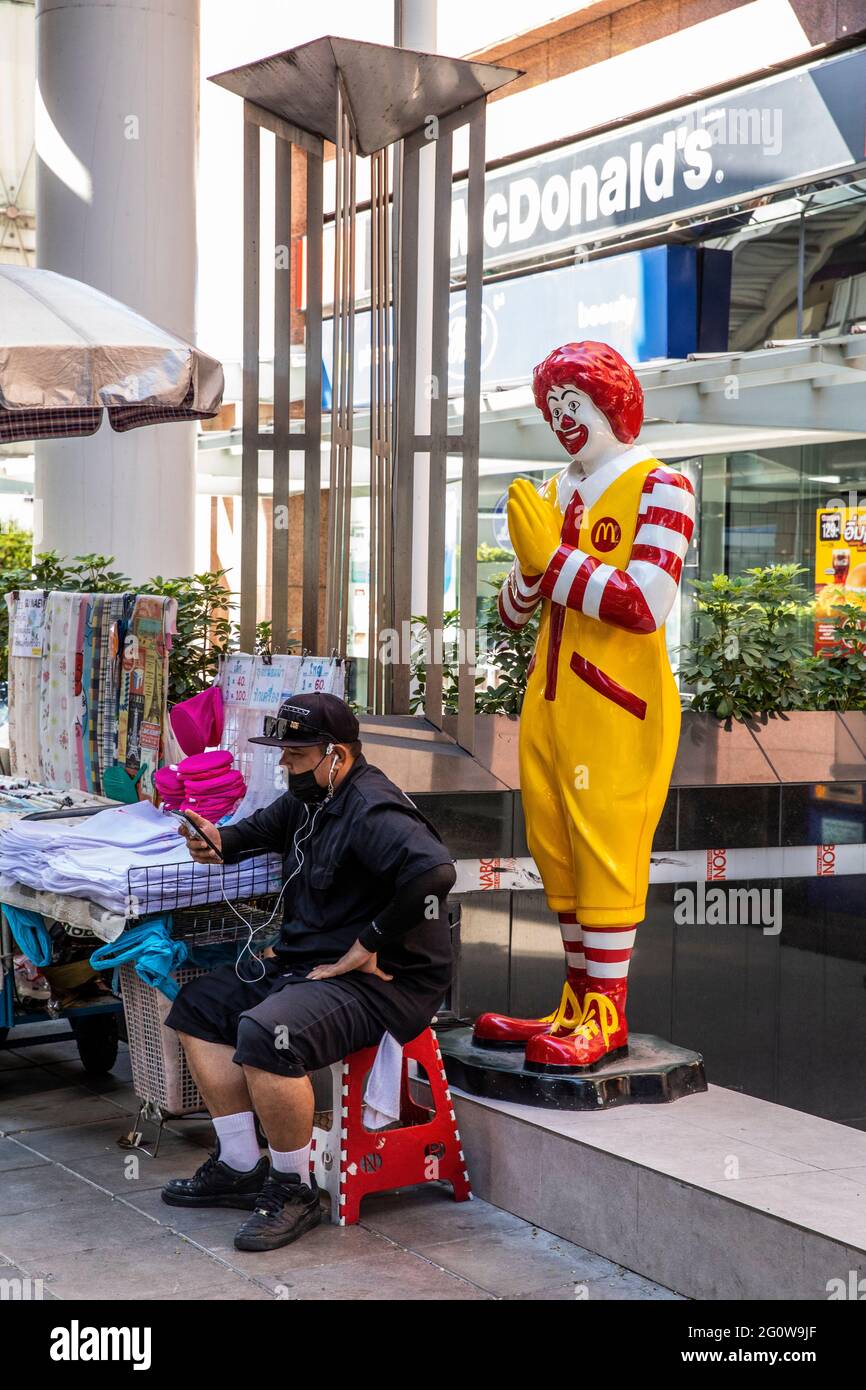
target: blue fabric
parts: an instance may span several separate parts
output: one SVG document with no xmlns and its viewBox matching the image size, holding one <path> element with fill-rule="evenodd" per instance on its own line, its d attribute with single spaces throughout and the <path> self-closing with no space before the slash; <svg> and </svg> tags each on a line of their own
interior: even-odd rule
<svg viewBox="0 0 866 1390">
<path fill-rule="evenodd" d="M 52 956 L 52 940 L 41 914 L 3 904 L 3 910 L 16 943 L 23 954 L 38 967 L 50 965 Z"/>
<path fill-rule="evenodd" d="M 187 943 L 170 937 L 171 913 L 143 921 L 139 926 L 125 929 L 116 940 L 99 947 L 91 954 L 90 963 L 97 970 L 116 968 L 125 963 L 132 963 L 137 973 L 144 983 L 158 989 L 171 1000 L 176 999 L 180 987 L 171 974 L 189 958 Z"/>
<path fill-rule="evenodd" d="M 238 941 L 189 946 L 188 959 L 190 964 L 206 970 L 211 970 L 222 964 L 236 964 L 242 942 Z"/>
</svg>

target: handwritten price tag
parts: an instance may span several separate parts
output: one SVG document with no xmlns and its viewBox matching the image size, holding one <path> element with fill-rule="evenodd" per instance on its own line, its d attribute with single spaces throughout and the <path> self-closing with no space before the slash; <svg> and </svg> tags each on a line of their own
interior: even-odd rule
<svg viewBox="0 0 866 1390">
<path fill-rule="evenodd" d="M 237 656 L 228 658 L 225 669 L 224 699 L 227 704 L 249 705 L 252 691 L 255 660 L 252 656 Z"/>
</svg>

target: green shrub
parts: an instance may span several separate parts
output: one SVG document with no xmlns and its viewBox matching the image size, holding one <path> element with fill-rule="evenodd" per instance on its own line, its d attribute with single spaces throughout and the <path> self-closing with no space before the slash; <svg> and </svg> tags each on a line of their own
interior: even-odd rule
<svg viewBox="0 0 866 1390">
<path fill-rule="evenodd" d="M 32 553 L 32 533 L 21 528 L 14 522 L 0 524 L 0 571 L 25 568 L 29 565 Z"/>
<path fill-rule="evenodd" d="M 485 672 L 476 675 L 475 708 L 477 713 L 519 714 L 526 686 L 528 669 L 537 637 L 540 608 L 536 610 L 523 628 L 517 631 L 508 628 L 499 617 L 497 596 L 506 575 L 492 577 L 487 584 L 497 592 L 493 598 L 484 599 L 478 625 L 479 649 L 483 641 L 486 651 L 486 662 L 493 666 L 497 674 L 497 686 L 490 686 Z M 451 610 L 443 615 L 443 632 L 455 631 L 455 637 L 442 641 L 443 708 L 446 713 L 457 713 L 459 650 L 458 640 L 459 610 Z M 412 618 L 412 650 L 410 668 L 416 684 L 409 706 L 413 713 L 422 708 L 426 689 L 426 663 L 431 641 L 426 616 L 417 615 Z"/>
<path fill-rule="evenodd" d="M 510 629 L 500 618 L 498 606 L 498 593 L 506 576 L 502 574 L 489 581 L 496 594 L 484 601 L 484 614 L 482 625 L 486 638 L 489 659 L 497 674 L 496 686 L 485 685 L 476 695 L 476 708 L 477 712 L 519 715 L 526 688 L 529 666 L 537 640 L 541 609 L 540 603 L 523 627 L 517 630 Z"/>
<path fill-rule="evenodd" d="M 835 628 L 835 637 L 839 645 L 809 659 L 807 663 L 809 682 L 810 706 L 816 709 L 842 711 L 866 709 L 866 612 L 861 602 L 851 598 L 835 607 L 829 620 Z"/>
<path fill-rule="evenodd" d="M 735 578 L 716 574 L 708 581 L 689 581 L 696 594 L 698 633 L 694 642 L 681 646 L 680 676 L 695 689 L 688 703 L 693 710 L 712 713 L 720 719 L 777 713 L 804 707 L 809 701 L 809 685 L 805 677 L 808 648 L 801 635 L 805 619 L 811 614 L 814 602 L 801 583 L 802 566 L 785 564 L 750 569 Z"/>
<path fill-rule="evenodd" d="M 438 657 L 435 637 L 430 631 L 426 615 L 412 615 L 411 623 L 410 673 L 414 681 L 414 686 L 410 699 L 410 713 L 416 713 L 423 709 L 426 693 L 428 659 Z M 442 681 L 442 707 L 444 713 L 456 713 L 458 708 L 459 640 L 459 610 L 447 610 L 443 615 L 441 647 Z M 476 676 L 476 687 L 485 681 L 483 676 Z"/>
<path fill-rule="evenodd" d="M 225 583 L 225 569 L 171 580 L 158 576 L 137 587 L 128 576 L 111 568 L 114 558 L 95 554 L 73 557 L 65 562 L 52 550 L 15 565 L 0 569 L 0 597 L 12 590 L 36 589 L 107 593 L 130 592 L 160 595 L 177 599 L 177 630 L 170 659 L 168 700 L 171 705 L 196 693 L 213 683 L 221 655 L 238 647 L 238 627 L 232 616 L 238 604 Z M 0 602 L 0 679 L 7 679 L 9 640 L 6 602 Z M 271 649 L 271 623 L 263 622 L 256 626 L 256 653 Z"/>
</svg>

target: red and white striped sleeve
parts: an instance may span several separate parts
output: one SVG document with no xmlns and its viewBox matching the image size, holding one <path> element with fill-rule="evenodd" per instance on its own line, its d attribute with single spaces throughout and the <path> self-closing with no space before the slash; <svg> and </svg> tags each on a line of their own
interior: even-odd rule
<svg viewBox="0 0 866 1390">
<path fill-rule="evenodd" d="M 673 606 L 685 557 L 695 524 L 695 501 L 692 486 L 685 477 L 660 465 L 647 475 L 640 500 L 636 533 L 627 569 L 622 570 L 606 564 L 576 547 L 560 544 L 539 584 L 540 595 L 606 623 L 637 633 L 650 633 L 661 627 Z"/>
<path fill-rule="evenodd" d="M 542 597 L 541 589 L 542 575 L 524 575 L 515 560 L 498 596 L 498 607 L 499 615 L 503 623 L 512 630 L 519 630 L 527 623 Z"/>
</svg>

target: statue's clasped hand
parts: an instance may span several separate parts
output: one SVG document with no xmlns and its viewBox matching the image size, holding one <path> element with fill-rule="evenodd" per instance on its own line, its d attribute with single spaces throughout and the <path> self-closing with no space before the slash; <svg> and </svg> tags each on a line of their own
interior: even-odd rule
<svg viewBox="0 0 866 1390">
<path fill-rule="evenodd" d="M 537 492 L 533 484 L 528 479 L 517 479 L 510 485 L 507 510 L 508 532 L 521 570 L 526 577 L 544 574 L 560 542 L 561 519 L 555 507 Z"/>
</svg>

